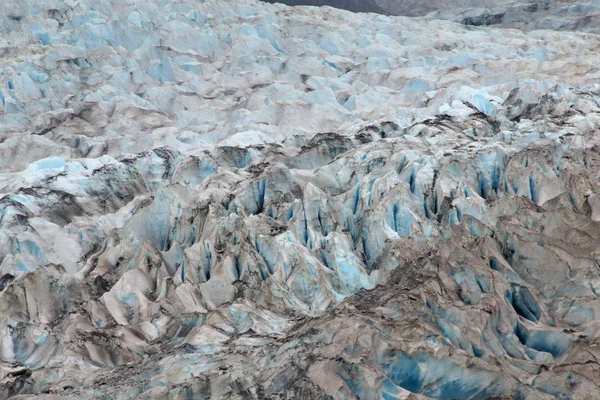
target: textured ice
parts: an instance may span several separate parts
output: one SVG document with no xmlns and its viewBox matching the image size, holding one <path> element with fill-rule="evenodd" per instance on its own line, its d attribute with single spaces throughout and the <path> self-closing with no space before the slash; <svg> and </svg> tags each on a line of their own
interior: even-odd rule
<svg viewBox="0 0 600 400">
<path fill-rule="evenodd" d="M 436 19 L 440 18 L 452 20 L 468 25 L 483 26 L 495 25 L 510 28 L 516 28 L 528 30 L 534 30 L 539 29 L 565 31 L 573 30 L 597 34 L 599 33 L 598 18 L 600 14 L 600 4 L 597 0 L 587 1 L 534 1 L 530 0 L 520 1 L 509 0 L 500 2 L 490 2 L 480 1 L 476 4 L 462 4 L 463 9 L 450 9 L 440 6 L 426 17 Z M 531 54 L 535 54 L 540 61 L 547 59 L 548 50 L 544 48 L 530 49 Z"/>
<path fill-rule="evenodd" d="M 531 23 L 496 21 L 502 28 L 475 27 L 459 13 L 435 15 L 460 22 L 353 13 L 329 8 L 291 8 L 254 1 L 10 0 L 0 6 L 0 398 L 210 399 L 508 399 L 597 398 L 600 272 L 599 130 L 600 126 L 600 38 L 565 19 L 564 32 L 537 30 L 550 18 L 563 18 L 554 2 Z M 593 4 L 569 3 L 570 14 L 593 13 Z"/>
<path fill-rule="evenodd" d="M 293 6 L 297 5 L 320 6 L 328 6 L 345 9 L 356 12 L 367 12 L 397 15 L 417 16 L 422 15 L 438 10 L 453 10 L 463 8 L 468 8 L 492 6 L 497 6 L 503 4 L 512 4 L 517 0 L 498 0 L 494 1 L 488 0 L 430 0 L 426 1 L 412 0 L 283 0 L 279 1 L 271 0 L 263 0 L 272 3 L 282 3 Z"/>
</svg>

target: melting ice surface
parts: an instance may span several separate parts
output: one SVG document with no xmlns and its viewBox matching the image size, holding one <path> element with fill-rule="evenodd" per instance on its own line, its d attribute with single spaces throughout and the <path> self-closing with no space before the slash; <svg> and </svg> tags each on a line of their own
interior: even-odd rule
<svg viewBox="0 0 600 400">
<path fill-rule="evenodd" d="M 600 125 L 600 37 L 590 34 L 544 30 L 525 31 L 470 27 L 447 21 L 360 14 L 326 8 L 290 8 L 251 1 L 13 0 L 0 4 L 0 397 L 60 399 L 426 399 L 591 399 L 600 397 L 598 366 L 600 263 L 599 131 Z M 581 3 L 570 11 L 574 15 L 594 7 Z"/>
</svg>

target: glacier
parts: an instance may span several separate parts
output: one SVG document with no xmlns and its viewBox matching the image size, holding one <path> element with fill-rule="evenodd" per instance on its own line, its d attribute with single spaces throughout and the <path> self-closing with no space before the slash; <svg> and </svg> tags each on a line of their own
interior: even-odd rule
<svg viewBox="0 0 600 400">
<path fill-rule="evenodd" d="M 482 11 L 442 11 L 420 18 L 348 12 L 327 7 L 293 7 L 250 0 L 46 0 L 8 0 L 0 8 L 0 399 L 590 399 L 599 397 L 600 311 L 600 36 L 565 22 L 560 29 L 543 24 L 563 16 L 545 14 L 538 24 L 482 27 L 462 21 Z M 573 12 L 594 10 L 579 3 Z"/>
</svg>

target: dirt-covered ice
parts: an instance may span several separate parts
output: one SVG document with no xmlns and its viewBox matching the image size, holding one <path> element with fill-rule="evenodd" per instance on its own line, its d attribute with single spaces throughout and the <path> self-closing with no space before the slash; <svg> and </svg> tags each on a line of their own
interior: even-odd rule
<svg viewBox="0 0 600 400">
<path fill-rule="evenodd" d="M 329 8 L 290 8 L 253 1 L 9 0 L 0 4 L 0 398 L 102 399 L 590 399 L 599 397 L 600 314 L 600 36 L 587 33 L 481 28 L 445 21 L 353 13 Z"/>
</svg>

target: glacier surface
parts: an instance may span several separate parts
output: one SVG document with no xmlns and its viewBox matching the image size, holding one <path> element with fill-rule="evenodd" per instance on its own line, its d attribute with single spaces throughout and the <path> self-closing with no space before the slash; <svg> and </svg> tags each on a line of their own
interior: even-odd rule
<svg viewBox="0 0 600 400">
<path fill-rule="evenodd" d="M 0 7 L 0 398 L 37 399 L 589 399 L 599 397 L 600 317 L 600 36 L 585 32 L 472 27 L 451 21 L 353 13 L 329 8 L 289 7 L 250 0 L 95 0 L 9 0 Z"/>
</svg>

